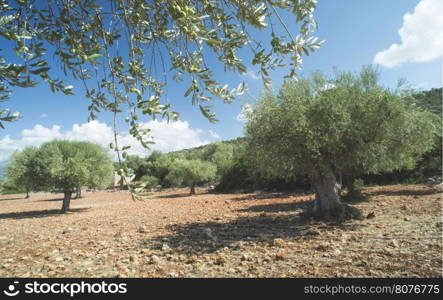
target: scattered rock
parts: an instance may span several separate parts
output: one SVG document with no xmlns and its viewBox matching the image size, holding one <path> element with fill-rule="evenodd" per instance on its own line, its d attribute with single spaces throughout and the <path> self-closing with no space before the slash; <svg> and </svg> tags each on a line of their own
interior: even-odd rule
<svg viewBox="0 0 443 300">
<path fill-rule="evenodd" d="M 308 276 L 329 277 L 333 276 L 348 277 L 376 276 L 381 277 L 438 277 L 441 272 L 441 240 L 433 238 L 441 232 L 440 200 L 425 186 L 390 186 L 381 188 L 368 186 L 368 195 L 377 199 L 368 202 L 356 203 L 357 207 L 365 212 L 364 218 L 372 211 L 378 219 L 340 224 L 316 221 L 310 224 L 299 216 L 304 207 L 293 211 L 265 212 L 249 210 L 251 206 L 280 204 L 311 200 L 313 196 L 290 195 L 286 198 L 267 198 L 248 201 L 236 201 L 233 195 L 205 194 L 184 200 L 174 198 L 175 194 L 181 195 L 182 191 L 171 191 L 148 205 L 140 202 L 126 203 L 127 192 L 123 191 L 113 199 L 110 194 L 94 202 L 87 213 L 77 211 L 63 219 L 57 215 L 44 218 L 0 219 L 2 230 L 0 237 L 0 274 L 4 277 L 155 277 L 295 277 Z M 0 201 L 0 215 L 32 209 L 28 204 L 20 209 L 20 202 Z M 41 201 L 42 197 L 36 199 L 36 206 L 41 204 L 41 210 L 53 209 L 53 202 Z M 77 204 L 88 206 L 88 198 Z M 381 200 L 387 204 L 382 207 L 377 205 Z M 420 201 L 415 201 L 413 195 L 417 195 Z M 164 213 L 173 209 L 174 214 Z M 105 205 L 111 209 L 102 210 Z"/>
<path fill-rule="evenodd" d="M 163 251 L 170 251 L 171 249 L 168 244 L 164 243 L 163 242 L 161 249 Z"/>
<path fill-rule="evenodd" d="M 286 246 L 286 242 L 282 239 L 280 238 L 276 238 L 277 239 L 274 239 L 272 244 L 274 244 L 272 245 L 278 247 L 282 247 Z"/>
<path fill-rule="evenodd" d="M 186 262 L 189 264 L 191 264 L 197 262 L 198 259 L 196 255 L 191 255 L 193 256 L 190 256 Z"/>
<path fill-rule="evenodd" d="M 330 247 L 329 245 L 325 244 L 322 244 L 318 245 L 315 249 L 319 251 L 327 251 Z"/>
<path fill-rule="evenodd" d="M 280 252 L 275 255 L 275 260 L 278 261 L 283 261 L 287 259 L 287 258 L 286 254 Z"/>
<path fill-rule="evenodd" d="M 399 241 L 394 239 L 393 239 L 390 244 L 392 246 L 396 248 L 398 248 L 400 245 Z"/>
<path fill-rule="evenodd" d="M 141 233 L 147 233 L 146 227 L 145 226 L 141 226 L 138 228 L 138 232 Z"/>
<path fill-rule="evenodd" d="M 62 234 L 65 234 L 70 232 L 73 231 L 73 228 L 69 227 L 65 229 L 62 231 Z"/>
<path fill-rule="evenodd" d="M 207 239 L 211 239 L 214 240 L 218 239 L 216 237 L 210 228 L 206 227 L 208 228 L 204 228 L 202 232 L 202 236 Z"/>
<path fill-rule="evenodd" d="M 160 259 L 158 256 L 154 255 L 152 255 L 149 260 L 150 263 L 153 264 L 159 264 L 161 260 Z"/>
<path fill-rule="evenodd" d="M 171 272 L 168 274 L 170 277 L 174 277 L 174 278 L 179 276 L 180 275 L 176 272 Z"/>
<path fill-rule="evenodd" d="M 321 232 L 317 229 L 310 229 L 306 230 L 303 234 L 303 235 L 308 236 L 314 236 L 321 235 Z"/>
<path fill-rule="evenodd" d="M 387 247 L 386 246 L 383 250 L 386 255 L 391 256 L 393 255 L 393 249 Z"/>
<path fill-rule="evenodd" d="M 222 256 L 217 256 L 214 263 L 217 265 L 224 265 L 226 263 L 226 259 Z"/>
<path fill-rule="evenodd" d="M 365 218 L 370 219 L 375 217 L 375 213 L 374 212 L 370 212 L 367 216 L 367 217 Z"/>
<path fill-rule="evenodd" d="M 433 185 L 433 188 L 438 191 L 443 191 L 443 183 L 438 183 L 440 184 Z"/>
</svg>

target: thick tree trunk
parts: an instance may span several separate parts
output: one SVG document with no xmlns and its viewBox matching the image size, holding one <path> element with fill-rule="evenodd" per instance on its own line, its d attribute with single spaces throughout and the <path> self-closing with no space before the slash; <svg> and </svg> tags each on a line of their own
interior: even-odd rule
<svg viewBox="0 0 443 300">
<path fill-rule="evenodd" d="M 79 189 L 81 188 L 77 189 L 76 194 L 76 199 L 82 198 L 81 197 L 81 189 Z"/>
<path fill-rule="evenodd" d="M 26 192 L 26 198 L 25 196 L 26 199 L 30 198 L 30 194 L 28 193 L 30 193 L 28 189 Z"/>
<path fill-rule="evenodd" d="M 342 203 L 339 194 L 340 188 L 335 176 L 331 170 L 322 174 L 316 174 L 312 179 L 313 186 L 315 193 L 314 209 L 314 213 L 320 215 L 327 214 L 337 209 Z"/>
<path fill-rule="evenodd" d="M 190 190 L 190 195 L 192 195 L 196 194 L 195 188 L 195 184 L 192 184 Z"/>
<path fill-rule="evenodd" d="M 65 190 L 64 195 L 63 203 L 61 211 L 62 213 L 66 213 L 69 209 L 71 197 L 72 196 L 72 192 L 70 191 L 66 191 Z"/>
</svg>

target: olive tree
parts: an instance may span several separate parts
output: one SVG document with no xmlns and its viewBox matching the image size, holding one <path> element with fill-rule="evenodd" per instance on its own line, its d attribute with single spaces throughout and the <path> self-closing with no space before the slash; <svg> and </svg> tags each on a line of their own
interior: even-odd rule
<svg viewBox="0 0 443 300">
<path fill-rule="evenodd" d="M 36 154 L 32 170 L 36 184 L 40 190 L 62 190 L 64 194 L 62 212 L 68 212 L 72 193 L 84 186 L 91 188 L 102 188 L 106 187 L 110 184 L 113 173 L 113 169 L 112 162 L 106 150 L 98 145 L 88 142 L 67 141 L 65 140 L 48 142 L 41 145 Z"/>
<path fill-rule="evenodd" d="M 203 159 L 212 162 L 217 168 L 217 176 L 219 180 L 232 166 L 234 159 L 234 149 L 233 145 L 225 143 L 216 142 L 210 144 L 205 147 L 205 151 L 203 154 Z"/>
<path fill-rule="evenodd" d="M 217 172 L 216 166 L 209 162 L 204 161 L 196 159 L 194 160 L 177 159 L 172 163 L 171 168 L 165 179 L 176 185 L 187 184 L 190 188 L 190 195 L 195 194 L 195 186 L 198 184 L 205 183 L 215 179 Z"/>
<path fill-rule="evenodd" d="M 35 156 L 37 150 L 38 149 L 32 146 L 28 146 L 21 151 L 16 151 L 11 157 L 11 161 L 6 170 L 6 175 L 10 183 L 11 183 L 16 187 L 20 189 L 24 189 L 26 192 L 26 198 L 29 198 L 29 193 L 35 189 L 35 181 L 31 169 L 34 162 Z"/>
<path fill-rule="evenodd" d="M 334 77 L 329 78 L 315 72 L 310 79 L 285 82 L 277 95 L 265 93 L 249 115 L 246 130 L 248 145 L 248 153 L 254 170 L 264 176 L 293 178 L 299 175 L 309 175 L 315 193 L 314 212 L 318 214 L 329 214 L 343 208 L 339 193 L 340 189 L 337 178 L 347 174 L 375 173 L 403 168 L 412 168 L 421 155 L 430 149 L 439 126 L 432 114 L 412 105 L 394 92 L 377 84 L 378 72 L 370 67 L 364 67 L 360 73 L 336 72 Z"/>
<path fill-rule="evenodd" d="M 167 176 L 169 172 L 173 162 L 173 160 L 168 154 L 164 154 L 158 151 L 153 151 L 150 156 L 146 160 L 146 174 L 156 177 L 158 179 L 158 183 L 163 186 L 167 185 L 166 175 Z"/>
<path fill-rule="evenodd" d="M 40 81 L 47 82 L 52 90 L 70 94 L 76 92 L 73 85 L 54 77 L 51 69 L 55 66 L 60 66 L 67 78 L 79 79 L 89 101 L 90 119 L 95 119 L 99 111 L 106 110 L 116 114 L 125 110 L 131 134 L 148 148 L 149 142 L 149 129 L 142 128 L 140 116 L 178 118 L 178 114 L 167 101 L 165 94 L 168 80 L 180 81 L 184 83 L 183 96 L 191 98 L 193 105 L 197 105 L 205 117 L 212 121 L 217 121 L 208 103 L 214 98 L 219 98 L 228 103 L 246 88 L 243 83 L 233 88 L 217 81 L 211 70 L 218 64 L 226 71 L 242 73 L 247 72 L 246 62 L 257 66 L 265 84 L 270 84 L 270 70 L 287 65 L 290 77 L 296 77 L 296 71 L 301 65 L 303 55 L 308 55 L 320 46 L 321 42 L 311 34 L 318 27 L 313 15 L 317 0 L 235 1 L 193 0 L 189 1 L 175 0 L 156 1 L 142 0 L 113 0 L 109 1 L 89 0 L 82 1 L 62 0 L 36 1 L 28 0 L 0 1 L 0 43 L 14 50 L 19 59 L 11 59 L 9 55 L 0 57 L 0 102 L 8 99 L 11 87 L 33 87 Z M 18 116 L 5 109 L 0 111 L 0 122 L 15 120 Z M 280 14 L 289 12 L 294 15 L 293 24 L 285 24 Z M 254 37 L 259 30 L 267 33 L 266 41 L 257 41 Z M 118 150 L 118 156 L 124 147 L 118 147 L 117 133 L 112 148 Z M 298 35 L 288 28 L 299 28 Z M 244 60 L 239 56 L 244 48 Z M 216 59 L 208 63 L 208 57 Z M 114 118 L 114 128 L 118 119 Z"/>
</svg>

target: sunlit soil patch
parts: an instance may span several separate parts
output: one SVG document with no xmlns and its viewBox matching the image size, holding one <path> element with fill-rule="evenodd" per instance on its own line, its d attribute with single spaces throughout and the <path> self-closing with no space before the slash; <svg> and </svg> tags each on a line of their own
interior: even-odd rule
<svg viewBox="0 0 443 300">
<path fill-rule="evenodd" d="M 210 194 L 200 189 L 197 195 L 189 196 L 188 189 L 155 193 L 145 200 L 134 202 L 126 191 L 85 193 L 81 199 L 73 199 L 71 203 L 72 212 L 64 215 L 57 213 L 61 207 L 61 194 L 31 194 L 31 199 L 23 199 L 21 194 L 0 196 L 0 276 L 5 277 L 259 277 L 442 277 L 442 248 L 441 193 L 425 186 L 396 186 L 369 187 L 363 192 L 368 201 L 357 201 L 351 204 L 361 210 L 366 219 L 349 221 L 341 224 L 318 222 L 300 217 L 300 213 L 310 207 L 313 198 L 311 194 L 260 193 L 240 194 Z"/>
</svg>

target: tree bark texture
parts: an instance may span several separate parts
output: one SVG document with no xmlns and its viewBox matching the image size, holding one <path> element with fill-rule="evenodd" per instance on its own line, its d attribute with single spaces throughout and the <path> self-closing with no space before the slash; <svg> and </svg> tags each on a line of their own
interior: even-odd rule
<svg viewBox="0 0 443 300">
<path fill-rule="evenodd" d="M 65 191 L 64 194 L 63 204 L 62 207 L 61 212 L 64 213 L 68 211 L 70 206 L 70 201 L 72 196 L 72 192 L 70 191 Z"/>
<path fill-rule="evenodd" d="M 190 190 L 190 195 L 194 195 L 196 193 L 195 190 L 195 184 L 192 184 Z"/>
<path fill-rule="evenodd" d="M 332 171 L 328 171 L 322 174 L 317 174 L 313 176 L 313 186 L 315 193 L 314 209 L 314 213 L 323 214 L 334 210 L 342 204 L 339 194 L 340 188 L 336 178 Z"/>
</svg>

